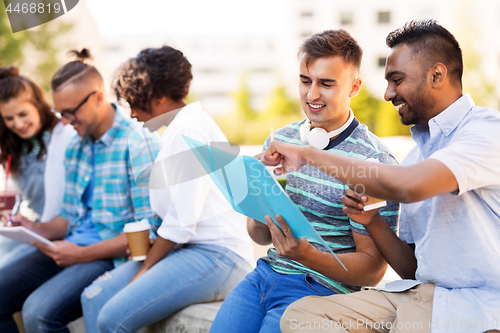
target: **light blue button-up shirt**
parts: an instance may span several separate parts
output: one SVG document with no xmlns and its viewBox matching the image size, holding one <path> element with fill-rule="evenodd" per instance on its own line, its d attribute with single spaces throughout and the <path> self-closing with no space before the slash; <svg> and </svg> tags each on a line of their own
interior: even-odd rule
<svg viewBox="0 0 500 333">
<path fill-rule="evenodd" d="M 500 111 L 476 106 L 468 93 L 463 96 L 445 110 L 430 120 L 427 127 L 418 125 L 411 128 L 412 136 L 417 144 L 400 165 L 411 165 L 431 157 L 446 165 L 456 178 L 459 189 L 456 193 L 449 193 L 411 204 L 403 204 L 400 222 L 400 238 L 406 242 L 415 244 L 415 254 L 418 264 L 415 281 L 402 280 L 386 286 L 386 290 L 394 291 L 409 288 L 419 283 L 427 282 L 436 284 L 433 304 L 431 328 L 433 332 L 481 332 L 492 329 L 500 329 Z"/>
</svg>

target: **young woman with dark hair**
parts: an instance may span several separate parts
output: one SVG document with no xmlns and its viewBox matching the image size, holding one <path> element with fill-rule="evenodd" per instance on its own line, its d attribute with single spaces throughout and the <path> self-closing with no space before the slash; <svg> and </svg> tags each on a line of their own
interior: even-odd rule
<svg viewBox="0 0 500 333">
<path fill-rule="evenodd" d="M 74 136 L 75 132 L 71 126 L 64 126 L 60 120 L 51 112 L 51 108 L 45 99 L 42 91 L 35 83 L 21 74 L 16 66 L 0 67 L 0 164 L 5 169 L 10 155 L 11 159 L 10 171 L 17 185 L 18 194 L 34 216 L 43 221 L 49 220 L 57 214 L 62 204 L 62 200 L 65 183 L 64 174 L 64 151 L 70 139 Z M 35 250 L 34 247 L 0 237 L 0 266 Z M 0 222 L 6 224 L 9 219 L 10 211 L 3 211 L 0 217 Z"/>
</svg>

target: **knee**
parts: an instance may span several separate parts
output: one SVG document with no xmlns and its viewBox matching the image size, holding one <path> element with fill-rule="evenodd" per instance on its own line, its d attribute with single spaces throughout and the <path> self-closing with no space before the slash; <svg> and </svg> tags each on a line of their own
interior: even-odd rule
<svg viewBox="0 0 500 333">
<path fill-rule="evenodd" d="M 120 323 L 117 322 L 117 315 L 113 310 L 108 307 L 104 306 L 100 311 L 97 317 L 97 325 L 99 329 L 99 332 L 104 333 L 114 333 L 118 332 L 120 324 Z"/>
<path fill-rule="evenodd" d="M 112 306 L 106 306 L 107 302 L 109 298 L 100 285 L 94 283 L 85 289 L 81 295 L 80 298 L 84 320 L 87 331 L 97 331 L 102 333 L 107 332 L 117 332 L 118 327 L 116 322 L 118 313 L 114 309 Z"/>
<path fill-rule="evenodd" d="M 40 303 L 32 301 L 28 298 L 24 304 L 22 309 L 22 313 L 23 321 L 26 332 L 30 333 L 33 332 L 48 332 L 50 325 L 50 320 L 49 315 L 51 314 L 46 312 L 44 307 L 39 305 Z"/>
<path fill-rule="evenodd" d="M 97 318 L 97 325 L 99 329 L 99 332 L 103 332 L 101 333 L 108 332 L 113 332 L 112 327 L 111 329 L 112 319 L 107 313 L 103 312 L 105 311 L 100 311 Z"/>
<path fill-rule="evenodd" d="M 98 298 L 96 297 L 102 290 L 101 286 L 96 286 L 92 283 L 91 285 L 86 288 L 85 288 L 80 297 L 80 302 L 82 306 L 82 310 L 85 317 L 86 312 L 87 313 L 93 312 L 92 310 L 95 308 L 96 304 L 93 304 L 97 302 Z"/>
</svg>

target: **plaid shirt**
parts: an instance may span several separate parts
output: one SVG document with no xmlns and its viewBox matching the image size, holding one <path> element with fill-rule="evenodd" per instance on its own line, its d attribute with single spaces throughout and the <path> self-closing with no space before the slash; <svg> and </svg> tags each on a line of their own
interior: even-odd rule
<svg viewBox="0 0 500 333">
<path fill-rule="evenodd" d="M 142 171 L 148 171 L 159 151 L 160 145 L 158 138 L 147 130 L 133 123 L 131 119 L 123 115 L 117 110 L 112 127 L 100 138 L 94 143 L 95 167 L 94 186 L 92 204 L 92 221 L 102 240 L 113 238 L 122 232 L 125 223 L 136 221 L 147 218 L 155 231 L 162 222 L 150 208 L 149 191 L 146 186 L 139 187 L 135 180 Z M 75 136 L 67 148 L 65 164 L 66 170 L 66 185 L 62 209 L 59 215 L 69 221 L 67 235 L 71 234 L 72 230 L 84 221 L 86 211 L 81 199 L 83 193 L 89 184 L 92 176 L 92 140 L 90 136 L 83 137 Z"/>
</svg>

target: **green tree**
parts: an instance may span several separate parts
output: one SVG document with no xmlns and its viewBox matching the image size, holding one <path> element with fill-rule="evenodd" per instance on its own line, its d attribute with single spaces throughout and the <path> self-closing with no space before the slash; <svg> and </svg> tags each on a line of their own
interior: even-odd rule
<svg viewBox="0 0 500 333">
<path fill-rule="evenodd" d="M 396 110 L 392 103 L 380 100 L 379 105 L 376 116 L 376 124 L 374 132 L 376 135 L 382 137 L 387 136 L 391 136 L 410 135 L 409 126 L 404 125 L 401 123 L 399 115 Z"/>
<path fill-rule="evenodd" d="M 271 118 L 276 117 L 294 115 L 302 115 L 302 112 L 299 100 L 293 100 L 288 97 L 286 93 L 286 89 L 283 85 L 279 85 L 274 89 L 269 98 L 268 106 L 263 112 L 263 116 L 267 118 Z"/>
<path fill-rule="evenodd" d="M 357 96 L 351 99 L 351 108 L 357 119 L 363 124 L 367 125 L 370 131 L 374 132 L 376 127 L 377 115 L 378 110 L 380 106 L 380 100 L 376 98 L 366 89 L 362 86 Z"/>
<path fill-rule="evenodd" d="M 2 0 L 0 3 L 0 65 L 10 65 L 22 59 L 23 55 L 22 51 L 24 46 L 29 40 L 29 36 L 27 31 L 22 31 L 13 35 L 12 31 L 5 7 L 4 3 Z"/>
<path fill-rule="evenodd" d="M 384 101 L 373 96 L 369 91 L 362 87 L 358 95 L 351 100 L 351 107 L 357 119 L 363 124 L 367 125 L 370 131 L 371 131 L 379 137 L 388 136 L 410 135 L 409 127 L 401 124 L 399 116 L 392 103 Z"/>
<path fill-rule="evenodd" d="M 247 74 L 244 74 L 241 80 L 239 90 L 234 93 L 233 95 L 236 105 L 236 114 L 242 119 L 252 119 L 257 116 L 256 111 L 252 108 L 251 103 L 251 97 L 252 97 L 247 85 Z"/>
<path fill-rule="evenodd" d="M 304 116 L 301 111 L 300 104 L 297 100 L 290 99 L 286 94 L 285 88 L 281 86 L 276 87 L 271 93 L 266 107 L 262 110 L 255 110 L 251 107 L 250 102 L 252 95 L 248 89 L 246 82 L 247 76 L 243 75 L 239 91 L 232 95 L 236 103 L 236 107 L 230 114 L 215 119 L 231 143 L 238 144 L 250 144 L 261 145 L 270 134 L 271 128 L 277 129 L 285 126 L 290 123 L 301 120 Z"/>
<path fill-rule="evenodd" d="M 28 30 L 12 33 L 9 20 L 5 8 L 3 0 L 0 5 L 0 65 L 5 66 L 15 64 L 22 66 L 26 57 L 30 57 L 30 61 L 35 64 L 28 76 L 35 80 L 47 93 L 50 89 L 50 79 L 53 74 L 60 64 L 57 58 L 58 44 L 56 38 L 72 29 L 72 24 L 57 19 Z M 31 52 L 24 52 L 29 49 Z"/>
</svg>

